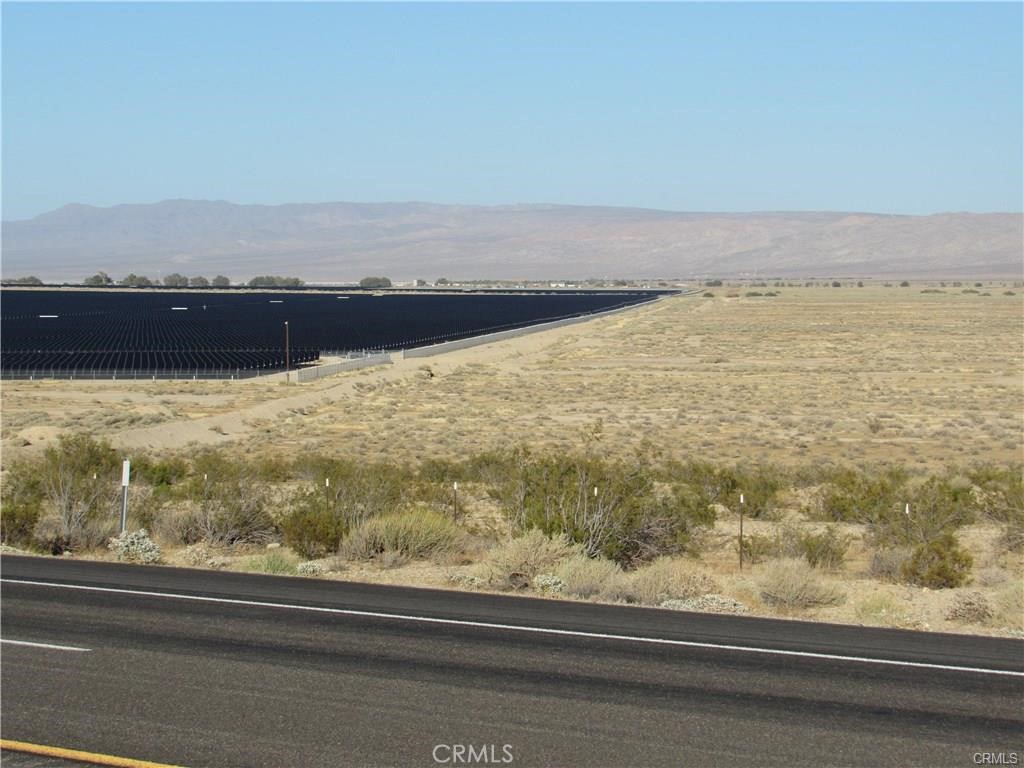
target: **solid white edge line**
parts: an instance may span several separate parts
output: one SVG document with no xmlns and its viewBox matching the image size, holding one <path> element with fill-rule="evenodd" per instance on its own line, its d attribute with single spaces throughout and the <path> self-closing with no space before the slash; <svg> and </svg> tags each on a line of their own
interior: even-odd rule
<svg viewBox="0 0 1024 768">
<path fill-rule="evenodd" d="M 183 600 L 212 603 L 270 608 L 447 625 L 474 627 L 560 636 L 567 636 L 697 648 L 836 661 L 1018 677 L 1024 677 L 1024 672 L 1017 671 L 843 655 L 683 640 L 590 632 L 586 631 L 441 618 L 327 607 L 173 593 L 0 578 L 0 581 L 25 585 Z"/>
<path fill-rule="evenodd" d="M 93 649 L 86 648 L 60 645 L 36 642 L 13 640 L 4 638 L 0 638 L 0 644 L 8 644 L 48 649 L 57 650 L 79 652 L 89 652 Z"/>
</svg>

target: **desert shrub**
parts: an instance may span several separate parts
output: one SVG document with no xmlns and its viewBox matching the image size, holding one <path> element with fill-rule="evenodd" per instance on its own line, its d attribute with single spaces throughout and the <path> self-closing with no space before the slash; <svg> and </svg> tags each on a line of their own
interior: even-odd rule
<svg viewBox="0 0 1024 768">
<path fill-rule="evenodd" d="M 115 555 L 119 561 L 148 564 L 159 562 L 161 558 L 161 551 L 158 545 L 150 538 L 147 530 L 143 528 L 133 532 L 127 531 L 109 540 L 108 547 Z"/>
<path fill-rule="evenodd" d="M 609 598 L 646 605 L 659 605 L 668 600 L 680 600 L 700 597 L 718 591 L 718 586 L 715 580 L 692 564 L 672 558 L 664 557 L 627 575 L 607 587 L 603 595 Z"/>
<path fill-rule="evenodd" d="M 536 528 L 548 536 L 563 536 L 581 545 L 589 556 L 601 555 L 625 566 L 633 566 L 661 555 L 685 550 L 696 530 L 715 518 L 699 489 L 682 484 L 659 481 L 649 457 L 638 456 L 629 461 L 607 461 L 593 453 L 535 455 L 519 449 L 504 461 L 505 471 L 491 489 L 491 495 L 500 503 L 513 526 L 520 531 Z"/>
<path fill-rule="evenodd" d="M 869 568 L 870 575 L 876 579 L 893 582 L 900 581 L 903 566 L 910 557 L 911 552 L 910 548 L 904 547 L 877 550 L 873 553 Z"/>
<path fill-rule="evenodd" d="M 744 563 L 757 564 L 769 559 L 791 558 L 802 557 L 813 567 L 831 570 L 842 566 L 851 538 L 843 534 L 834 526 L 828 526 L 821 532 L 792 525 L 785 525 L 778 528 L 772 536 L 757 533 L 745 534 L 742 543 Z"/>
<path fill-rule="evenodd" d="M 406 490 L 412 486 L 414 478 L 407 468 L 398 465 L 379 462 L 364 462 L 326 457 L 318 454 L 308 454 L 295 461 L 296 474 L 302 479 L 311 481 L 327 506 L 342 523 L 344 530 L 351 531 L 370 518 L 403 508 L 407 501 Z M 325 480 L 329 480 L 331 485 L 325 486 Z"/>
<path fill-rule="evenodd" d="M 293 480 L 296 476 L 296 466 L 299 462 L 294 461 L 277 454 L 261 455 L 251 461 L 251 471 L 254 477 L 261 481 L 273 483 L 281 483 Z"/>
<path fill-rule="evenodd" d="M 761 596 L 765 603 L 786 609 L 798 609 L 839 604 L 845 599 L 845 595 L 837 585 L 823 580 L 818 574 L 804 559 L 780 559 L 767 565 L 761 579 Z"/>
<path fill-rule="evenodd" d="M 778 556 L 778 543 L 776 538 L 763 534 L 752 533 L 743 535 L 742 543 L 737 543 L 737 547 L 742 547 L 743 563 L 758 564 L 767 559 Z"/>
<path fill-rule="evenodd" d="M 315 561 L 308 561 L 297 564 L 296 571 L 297 575 L 313 577 L 322 575 L 326 573 L 326 569 L 324 565 Z"/>
<path fill-rule="evenodd" d="M 896 505 L 879 511 L 870 523 L 868 537 L 871 542 L 880 546 L 911 546 L 927 543 L 974 521 L 973 502 L 969 483 L 957 482 L 955 478 L 931 477 L 910 493 L 910 514 L 903 505 Z"/>
<path fill-rule="evenodd" d="M 296 575 L 299 562 L 296 556 L 280 549 L 273 549 L 264 553 L 247 558 L 241 562 L 240 567 L 242 571 L 279 575 Z"/>
<path fill-rule="evenodd" d="M 227 560 L 218 554 L 217 550 L 214 549 L 205 544 L 200 543 L 187 546 L 182 555 L 184 562 L 194 567 L 203 567 L 217 569 L 224 568 L 227 564 Z"/>
<path fill-rule="evenodd" d="M 310 559 L 318 558 L 337 551 L 346 532 L 345 520 L 328 504 L 323 493 L 306 491 L 297 493 L 292 499 L 289 512 L 282 518 L 280 525 L 284 543 L 301 556 Z"/>
<path fill-rule="evenodd" d="M 533 587 L 539 592 L 543 594 L 563 594 L 566 590 L 566 583 L 559 577 L 553 574 L 539 574 L 533 580 Z"/>
<path fill-rule="evenodd" d="M 35 547 L 52 554 L 60 554 L 98 549 L 103 547 L 110 537 L 117 533 L 119 522 L 112 515 L 87 519 L 72 528 L 62 516 L 52 512 L 46 512 L 39 517 L 33 530 L 32 536 Z"/>
<path fill-rule="evenodd" d="M 551 572 L 561 560 L 575 554 L 580 554 L 579 546 L 575 546 L 564 537 L 549 537 L 537 529 L 530 529 L 521 536 L 499 544 L 489 551 L 480 567 L 480 577 L 489 585 L 504 589 L 525 587 L 530 584 L 537 575 L 543 572 Z"/>
<path fill-rule="evenodd" d="M 902 503 L 905 499 L 905 490 L 907 475 L 904 470 L 891 467 L 881 468 L 870 467 L 862 469 L 841 468 L 828 473 L 817 505 L 809 511 L 819 519 L 842 522 L 868 523 L 888 514 L 895 509 L 902 509 Z"/>
<path fill-rule="evenodd" d="M 901 576 L 904 581 L 920 586 L 931 588 L 953 588 L 961 586 L 968 581 L 972 564 L 972 556 L 961 548 L 955 536 L 950 533 L 945 533 L 928 542 L 917 545 L 901 568 Z"/>
<path fill-rule="evenodd" d="M 180 482 L 188 475 L 188 464 L 182 457 L 157 458 L 144 454 L 133 456 L 132 463 L 133 482 L 140 481 L 151 486 L 169 486 Z"/>
<path fill-rule="evenodd" d="M 235 461 L 217 452 L 209 451 L 199 455 L 193 465 L 193 475 L 186 484 L 185 493 L 188 502 L 170 528 L 176 532 L 180 543 L 190 544 L 202 541 L 213 546 L 224 546 L 245 543 L 263 543 L 276 534 L 276 528 L 268 507 L 268 488 L 254 477 L 249 466 L 242 461 Z"/>
<path fill-rule="evenodd" d="M 1019 465 L 1000 467 L 986 464 L 978 465 L 966 470 L 965 474 L 970 487 L 963 501 L 971 504 L 978 516 L 993 522 L 1002 523 L 1012 526 L 1024 527 L 1024 469 Z"/>
<path fill-rule="evenodd" d="M 834 526 L 829 526 L 821 533 L 810 530 L 802 531 L 797 540 L 802 554 L 808 563 L 813 567 L 830 570 L 838 569 L 843 563 L 851 540 Z"/>
<path fill-rule="evenodd" d="M 601 557 L 591 558 L 580 553 L 566 558 L 555 568 L 554 575 L 564 583 L 564 593 L 581 598 L 589 598 L 598 595 L 622 575 L 622 569 L 614 562 Z"/>
<path fill-rule="evenodd" d="M 12 546 L 30 546 L 33 540 L 33 532 L 42 512 L 44 494 L 39 469 L 39 461 L 19 461 L 13 463 L 7 468 L 0 487 L 0 541 Z"/>
<path fill-rule="evenodd" d="M 982 623 L 992 618 L 993 614 L 992 606 L 982 592 L 969 592 L 956 595 L 948 608 L 945 616 L 947 620 L 968 623 Z"/>
<path fill-rule="evenodd" d="M 698 495 L 708 518 L 700 520 L 700 524 L 713 524 L 714 517 L 709 508 L 711 504 L 722 504 L 735 512 L 739 512 L 739 498 L 742 493 L 744 497 L 743 511 L 745 515 L 752 518 L 768 517 L 774 509 L 774 504 L 777 494 L 786 486 L 790 479 L 788 473 L 780 467 L 768 465 L 750 466 L 724 466 L 702 461 L 670 462 L 665 472 L 674 482 L 687 488 Z"/>
<path fill-rule="evenodd" d="M 108 443 L 84 434 L 62 435 L 57 445 L 48 447 L 37 465 L 45 512 L 39 516 L 33 529 L 33 537 L 38 545 L 55 554 L 70 550 L 86 549 L 101 546 L 113 532 L 114 521 L 119 518 L 119 481 L 121 460 Z"/>
<path fill-rule="evenodd" d="M 351 532 L 343 545 L 347 556 L 358 559 L 380 558 L 386 555 L 412 559 L 444 556 L 456 550 L 463 541 L 464 535 L 460 528 L 449 518 L 432 511 L 418 510 L 379 516 L 368 519 Z"/>
</svg>

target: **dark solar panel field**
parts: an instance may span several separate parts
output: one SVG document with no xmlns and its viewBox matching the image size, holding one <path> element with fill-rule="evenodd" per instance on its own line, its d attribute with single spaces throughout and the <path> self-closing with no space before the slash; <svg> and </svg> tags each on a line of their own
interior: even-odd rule
<svg viewBox="0 0 1024 768">
<path fill-rule="evenodd" d="M 417 294 L 396 293 L 226 292 L 161 291 L 3 290 L 0 294 L 0 371 L 5 377 L 90 375 L 97 372 L 142 375 L 246 376 L 284 369 L 287 351 L 291 366 L 314 362 L 325 352 L 404 349 L 613 309 L 654 299 L 657 291 L 610 292 Z"/>
</svg>

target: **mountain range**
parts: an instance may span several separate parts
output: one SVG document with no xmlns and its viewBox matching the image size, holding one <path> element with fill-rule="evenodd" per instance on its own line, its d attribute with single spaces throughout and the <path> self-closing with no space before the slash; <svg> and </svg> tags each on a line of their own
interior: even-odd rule
<svg viewBox="0 0 1024 768">
<path fill-rule="evenodd" d="M 239 282 L 260 274 L 296 275 L 309 282 L 347 283 L 368 275 L 385 275 L 395 279 L 547 279 L 762 276 L 1021 277 L 1024 254 L 1024 216 L 1019 213 L 945 213 L 923 216 L 844 212 L 688 213 L 635 208 L 552 205 L 469 206 L 420 203 L 336 203 L 268 205 L 240 205 L 222 201 L 170 200 L 157 203 L 98 207 L 74 203 L 27 220 L 2 222 L 2 273 L 5 279 L 32 274 L 49 281 L 77 281 L 101 269 L 115 278 L 130 272 L 155 278 L 173 272 L 189 275 L 226 275 Z"/>
</svg>

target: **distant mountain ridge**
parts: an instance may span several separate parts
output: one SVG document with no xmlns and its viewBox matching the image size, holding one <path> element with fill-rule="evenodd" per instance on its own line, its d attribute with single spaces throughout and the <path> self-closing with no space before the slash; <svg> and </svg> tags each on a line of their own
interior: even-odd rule
<svg viewBox="0 0 1024 768">
<path fill-rule="evenodd" d="M 400 280 L 422 278 L 580 279 L 589 277 L 794 276 L 1021 276 L 1024 253 L 1024 215 L 1017 213 L 949 213 L 921 216 L 834 212 L 687 213 L 635 208 L 551 205 L 464 206 L 423 203 L 333 203 L 269 205 L 239 205 L 223 201 L 169 200 L 153 204 L 128 204 L 102 208 L 74 203 L 27 220 L 2 223 L 2 275 L 6 277 L 34 274 L 46 280 L 78 280 L 101 269 L 116 277 L 132 272 L 156 278 L 158 274 L 227 275 L 238 281 L 259 274 L 294 274 L 310 282 L 348 282 L 376 273 Z"/>
</svg>

